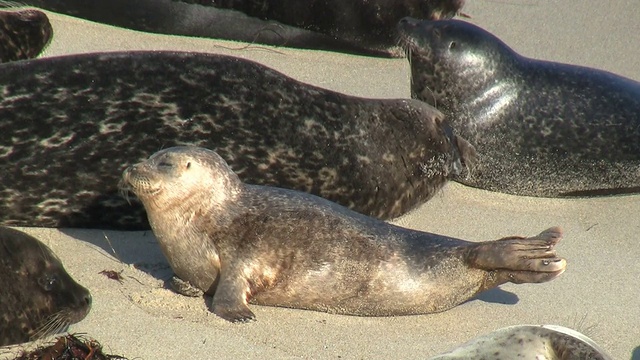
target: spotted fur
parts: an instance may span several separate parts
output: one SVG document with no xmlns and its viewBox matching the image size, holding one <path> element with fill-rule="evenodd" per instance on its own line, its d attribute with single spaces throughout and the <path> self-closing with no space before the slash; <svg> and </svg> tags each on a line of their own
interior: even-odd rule
<svg viewBox="0 0 640 360">
<path fill-rule="evenodd" d="M 541 196 L 593 195 L 640 192 L 640 83 L 605 71 L 526 58 L 516 53 L 492 34 L 472 24 L 455 20 L 431 22 L 406 18 L 399 25 L 403 45 L 408 49 L 412 76 L 412 97 L 429 103 L 444 113 L 455 131 L 475 146 L 478 152 L 478 162 L 471 176 L 456 179 L 468 185 L 518 195 Z"/>
<path fill-rule="evenodd" d="M 268 68 L 245 60 L 217 55 L 165 52 L 128 52 L 78 55 L 8 64 L 0 69 L 0 181 L 0 223 L 23 226 L 147 229 L 148 225 L 142 207 L 134 201 L 131 205 L 117 193 L 118 176 L 126 166 L 166 147 L 184 144 L 210 147 L 223 155 L 243 180 L 249 183 L 274 185 L 317 194 L 363 213 L 384 219 L 398 216 L 432 197 L 439 188 L 473 158 L 473 149 L 462 139 L 452 134 L 439 112 L 417 100 L 374 100 L 351 97 L 298 82 Z"/>
<path fill-rule="evenodd" d="M 433 357 L 428 360 L 460 360 L 471 359 L 504 360 L 518 359 L 529 360 L 611 360 L 612 358 L 592 340 L 586 336 L 574 330 L 554 325 L 537 326 L 533 325 L 520 325 L 504 328 L 478 337 L 445 354 Z"/>
<path fill-rule="evenodd" d="M 49 43 L 53 35 L 53 30 L 48 18 L 45 13 L 32 9 L 26 10 L 0 10 L 0 62 L 5 62 L 35 58 L 39 54 L 40 54 Z"/>
</svg>

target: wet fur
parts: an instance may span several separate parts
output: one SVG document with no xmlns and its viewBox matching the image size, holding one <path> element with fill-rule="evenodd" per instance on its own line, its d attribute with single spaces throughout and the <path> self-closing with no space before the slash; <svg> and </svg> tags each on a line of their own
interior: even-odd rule
<svg viewBox="0 0 640 360">
<path fill-rule="evenodd" d="M 479 156 L 472 177 L 457 177 L 461 183 L 485 189 L 519 195 L 551 197 L 605 195 L 640 192 L 640 83 L 602 70 L 526 58 L 516 53 L 495 36 L 472 24 L 455 20 L 431 22 L 407 18 L 399 23 L 401 44 L 408 50 L 412 75 L 411 89 L 412 97 L 429 103 L 445 114 L 456 132 L 476 147 Z"/>
</svg>

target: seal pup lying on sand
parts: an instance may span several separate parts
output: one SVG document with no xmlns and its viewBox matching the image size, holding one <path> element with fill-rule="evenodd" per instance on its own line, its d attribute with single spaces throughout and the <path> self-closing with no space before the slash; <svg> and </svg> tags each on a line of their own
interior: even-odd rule
<svg viewBox="0 0 640 360">
<path fill-rule="evenodd" d="M 268 0 L 260 1 L 226 0 L 222 1 L 130 0 L 24 0 L 23 3 L 81 18 L 126 28 L 157 33 L 206 37 L 281 46 L 339 51 L 379 56 L 401 56 L 402 52 L 395 42 L 395 25 L 404 15 L 427 19 L 449 18 L 457 14 L 464 4 L 464 0 L 312 0 Z"/>
<path fill-rule="evenodd" d="M 65 270 L 60 261 L 48 247 L 33 237 L 14 229 L 0 227 L 0 346 L 22 343 L 44 337 L 63 330 L 69 325 L 81 321 L 88 313 L 91 307 L 91 296 L 88 290 L 75 282 Z"/>
<path fill-rule="evenodd" d="M 46 14 L 40 11 L 31 9 L 25 10 L 0 10 L 0 62 L 6 62 L 34 58 L 44 50 L 51 40 L 53 33 L 52 27 Z"/>
<path fill-rule="evenodd" d="M 255 319 L 247 303 L 306 309 L 342 314 L 366 316 L 384 316 L 432 313 L 447 310 L 486 290 L 507 282 L 520 283 L 539 283 L 552 280 L 565 271 L 566 261 L 556 255 L 554 247 L 561 238 L 560 228 L 552 228 L 532 238 L 510 237 L 495 241 L 476 243 L 403 228 L 361 215 L 331 202 L 305 193 L 278 188 L 243 184 L 219 155 L 207 149 L 192 147 L 174 147 L 157 152 L 147 160 L 125 170 L 120 187 L 125 191 L 132 191 L 145 205 L 151 226 L 163 252 L 179 280 L 213 296 L 212 311 L 224 319 L 235 322 Z"/>
<path fill-rule="evenodd" d="M 472 24 L 454 20 L 434 22 L 405 18 L 398 24 L 401 40 L 408 52 L 412 77 L 411 96 L 433 105 L 444 113 L 456 132 L 476 147 L 479 157 L 472 176 L 458 179 L 464 184 L 505 193 L 534 196 L 576 196 L 640 192 L 640 83 L 608 72 L 589 68 L 526 58 L 518 54 L 492 34 Z"/>
<path fill-rule="evenodd" d="M 132 207 L 118 194 L 117 183 L 122 170 L 133 161 L 140 161 L 157 150 L 174 145 L 195 145 L 213 148 L 228 159 L 231 166 L 244 181 L 290 188 L 316 194 L 369 215 L 385 219 L 398 216 L 429 199 L 455 174 L 461 172 L 474 155 L 474 150 L 466 141 L 454 135 L 439 112 L 421 101 L 404 99 L 388 100 L 358 98 L 304 84 L 257 63 L 221 55 L 172 52 L 120 52 L 76 55 L 6 64 L 0 68 L 0 167 L 9 170 L 0 172 L 0 224 L 19 226 L 112 228 L 126 230 L 149 229 L 142 206 Z"/>
<path fill-rule="evenodd" d="M 533 325 L 519 325 L 501 329 L 474 339 L 448 353 L 433 357 L 428 360 L 465 360 L 469 359 L 502 360 L 520 359 L 525 360 L 611 360 L 610 356 L 591 339 L 576 331 L 565 327 L 554 325 L 537 326 Z"/>
</svg>

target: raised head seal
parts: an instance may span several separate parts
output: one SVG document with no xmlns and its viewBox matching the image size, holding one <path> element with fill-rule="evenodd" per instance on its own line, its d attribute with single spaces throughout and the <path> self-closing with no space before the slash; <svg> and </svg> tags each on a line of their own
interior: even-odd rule
<svg viewBox="0 0 640 360">
<path fill-rule="evenodd" d="M 411 86 L 412 97 L 429 103 L 444 113 L 457 133 L 475 146 L 478 153 L 478 161 L 471 176 L 458 177 L 459 181 L 472 186 L 511 194 L 537 196 L 597 195 L 636 192 L 640 191 L 640 83 L 608 72 L 584 67 L 525 58 L 514 51 L 494 35 L 470 23 L 454 20 L 434 22 L 405 18 L 398 25 L 401 38 L 410 58 L 412 79 Z"/>
<path fill-rule="evenodd" d="M 121 188 L 135 193 L 145 206 L 151 226 L 165 256 L 180 280 L 214 297 L 211 311 L 229 321 L 245 321 L 255 318 L 247 303 L 307 309 L 360 316 L 387 316 L 431 313 L 447 310 L 486 290 L 507 282 L 520 283 L 539 283 L 554 279 L 565 270 L 566 261 L 556 255 L 554 247 L 561 238 L 561 231 L 554 227 L 532 238 L 510 237 L 494 241 L 476 243 L 399 227 L 356 213 L 334 203 L 305 193 L 278 188 L 244 184 L 219 155 L 207 149 L 192 147 L 174 147 L 157 152 L 146 161 L 128 168 L 123 174 Z"/>
</svg>

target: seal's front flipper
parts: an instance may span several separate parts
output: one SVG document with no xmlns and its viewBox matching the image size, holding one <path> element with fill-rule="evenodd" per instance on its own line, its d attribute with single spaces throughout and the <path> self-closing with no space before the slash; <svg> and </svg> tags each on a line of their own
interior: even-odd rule
<svg viewBox="0 0 640 360">
<path fill-rule="evenodd" d="M 521 283 L 537 283 L 549 281 L 563 273 L 566 268 L 566 259 L 557 256 L 554 247 L 562 238 L 561 228 L 555 227 L 547 230 L 536 236 L 528 238 L 516 237 L 511 237 L 489 242 L 479 243 L 471 247 L 467 260 L 471 266 L 489 271 L 486 289 L 506 282 Z"/>
<path fill-rule="evenodd" d="M 174 275 L 169 281 L 170 287 L 176 292 L 182 295 L 190 297 L 200 297 L 204 295 L 204 291 L 194 286 L 189 282 L 185 281 Z"/>
<path fill-rule="evenodd" d="M 245 280 L 239 276 L 227 275 L 229 271 L 225 272 L 221 272 L 220 281 L 216 289 L 213 299 L 211 309 L 214 313 L 222 318 L 231 322 L 242 322 L 244 323 L 256 320 L 255 316 L 249 308 L 247 304 L 247 299 L 249 292 L 249 287 Z"/>
</svg>

